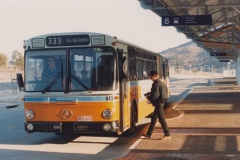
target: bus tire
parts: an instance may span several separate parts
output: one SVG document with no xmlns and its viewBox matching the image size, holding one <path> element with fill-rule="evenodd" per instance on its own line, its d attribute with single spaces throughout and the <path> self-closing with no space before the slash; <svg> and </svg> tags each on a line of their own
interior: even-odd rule
<svg viewBox="0 0 240 160">
<path fill-rule="evenodd" d="M 135 130 L 136 130 L 137 118 L 137 111 L 135 106 L 132 106 L 131 109 L 130 125 L 130 127 L 127 131 L 126 133 L 128 134 L 126 135 L 130 135 L 129 136 L 134 134 Z"/>
</svg>

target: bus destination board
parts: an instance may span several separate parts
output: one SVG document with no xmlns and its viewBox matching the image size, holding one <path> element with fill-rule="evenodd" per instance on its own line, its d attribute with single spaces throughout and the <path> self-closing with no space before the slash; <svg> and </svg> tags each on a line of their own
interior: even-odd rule
<svg viewBox="0 0 240 160">
<path fill-rule="evenodd" d="M 90 44 L 90 39 L 89 35 L 68 35 L 64 36 L 50 36 L 46 37 L 46 44 L 48 47 L 61 46 L 67 46 L 82 45 L 86 45 Z"/>
</svg>

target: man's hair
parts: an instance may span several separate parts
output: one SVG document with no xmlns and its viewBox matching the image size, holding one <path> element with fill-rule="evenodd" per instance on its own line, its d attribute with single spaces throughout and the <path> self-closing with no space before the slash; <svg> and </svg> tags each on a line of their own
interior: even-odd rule
<svg viewBox="0 0 240 160">
<path fill-rule="evenodd" d="M 151 76 L 158 75 L 157 71 L 153 70 L 151 72 L 150 70 L 149 76 Z"/>
</svg>

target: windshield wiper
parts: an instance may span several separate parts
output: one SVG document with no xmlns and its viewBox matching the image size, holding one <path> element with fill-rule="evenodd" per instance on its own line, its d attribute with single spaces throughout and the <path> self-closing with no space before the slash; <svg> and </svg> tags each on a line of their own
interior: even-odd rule
<svg viewBox="0 0 240 160">
<path fill-rule="evenodd" d="M 43 93 L 45 93 L 52 88 L 52 87 L 57 81 L 61 76 L 61 72 L 58 72 L 51 80 L 47 85 L 42 92 Z"/>
<path fill-rule="evenodd" d="M 72 78 L 85 89 L 88 90 L 90 90 L 90 88 L 89 88 L 83 83 L 74 75 L 71 75 Z"/>
</svg>

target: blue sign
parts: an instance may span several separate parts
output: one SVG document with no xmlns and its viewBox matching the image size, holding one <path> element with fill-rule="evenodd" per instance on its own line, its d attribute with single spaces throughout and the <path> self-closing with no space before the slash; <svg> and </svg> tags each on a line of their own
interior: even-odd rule
<svg viewBox="0 0 240 160">
<path fill-rule="evenodd" d="M 218 53 L 214 52 L 215 53 L 210 53 L 210 56 L 227 56 L 227 53 L 224 52 L 220 53 L 222 52 Z"/>
<path fill-rule="evenodd" d="M 230 60 L 220 60 L 220 62 L 230 62 Z"/>
<path fill-rule="evenodd" d="M 162 26 L 173 26 L 190 25 L 212 25 L 212 15 L 187 15 L 185 16 L 162 16 Z"/>
</svg>

